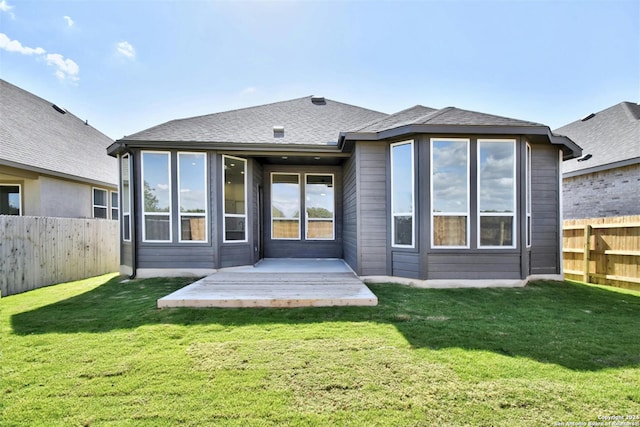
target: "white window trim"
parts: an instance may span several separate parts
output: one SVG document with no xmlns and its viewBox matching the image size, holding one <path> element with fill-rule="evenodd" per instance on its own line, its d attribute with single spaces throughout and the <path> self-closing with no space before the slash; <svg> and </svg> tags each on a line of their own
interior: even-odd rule
<svg viewBox="0 0 640 427">
<path fill-rule="evenodd" d="M 434 249 L 470 249 L 470 234 L 471 226 L 470 222 L 471 215 L 470 210 L 471 206 L 470 201 L 471 197 L 470 174 L 470 166 L 471 162 L 470 153 L 470 139 L 466 138 L 443 138 L 430 138 L 430 207 L 431 213 L 430 218 L 431 236 L 431 247 Z M 443 212 L 433 213 L 434 196 L 433 179 L 433 168 L 434 164 L 433 155 L 433 147 L 434 141 L 461 142 L 465 142 L 467 155 L 466 168 L 466 173 L 467 177 L 466 184 L 467 212 Z M 466 244 L 454 246 L 436 246 L 434 242 L 434 217 L 438 216 L 462 216 L 466 217 Z"/>
<path fill-rule="evenodd" d="M 96 187 L 92 187 L 92 217 L 98 219 L 110 219 L 110 201 L 109 199 L 110 195 L 109 191 L 103 188 Z M 96 190 L 100 191 L 105 193 L 105 199 L 106 205 L 96 205 L 95 194 Z M 105 217 L 103 218 L 95 216 L 95 208 L 105 208 Z"/>
<path fill-rule="evenodd" d="M 177 186 L 178 198 L 178 233 L 179 237 L 178 239 L 179 243 L 208 243 L 208 233 L 209 229 L 208 222 L 208 207 L 209 199 L 208 194 L 207 153 L 205 152 L 178 152 L 177 155 L 177 178 L 176 176 L 178 187 Z M 204 155 L 204 173 L 205 209 L 205 213 L 197 213 L 181 212 L 180 208 L 181 204 L 181 199 L 180 164 L 180 154 L 187 155 Z M 182 240 L 182 216 L 197 217 L 204 217 L 205 221 L 205 240 Z"/>
<path fill-rule="evenodd" d="M 270 174 L 270 206 L 269 213 L 271 221 L 271 240 L 283 240 L 298 241 L 302 240 L 301 235 L 301 220 L 300 216 L 302 212 L 301 211 L 298 218 L 282 218 L 274 219 L 273 214 L 273 179 L 274 175 L 289 175 L 298 177 L 298 187 L 299 195 L 298 193 L 299 200 L 300 210 L 302 210 L 302 195 L 300 194 L 302 189 L 302 184 L 300 179 L 301 175 L 300 173 L 272 172 Z M 278 221 L 281 220 L 298 220 L 298 238 L 275 238 L 273 232 L 274 221 Z"/>
<path fill-rule="evenodd" d="M 119 219 L 119 215 L 120 209 L 119 211 L 119 206 L 115 207 L 113 205 L 113 196 L 115 193 L 116 197 L 116 198 L 119 202 L 119 193 L 120 192 L 111 190 L 110 192 L 109 190 L 109 202 L 110 206 L 109 213 L 110 219 L 114 220 L 118 220 Z M 117 211 L 115 218 L 114 218 L 113 214 L 113 210 Z"/>
<path fill-rule="evenodd" d="M 141 187 L 140 191 L 142 216 L 142 224 L 141 222 L 142 230 L 143 242 L 156 243 L 171 243 L 173 234 L 172 225 L 173 221 L 172 208 L 172 191 L 171 160 L 172 156 L 170 151 L 160 151 L 146 150 L 141 152 L 140 162 L 141 166 L 141 182 L 140 180 Z M 146 212 L 144 206 L 144 154 L 148 154 L 162 154 L 167 155 L 168 159 L 167 165 L 169 193 L 169 212 Z M 169 240 L 147 240 L 146 235 L 145 218 L 147 215 L 154 216 L 169 216 Z"/>
<path fill-rule="evenodd" d="M 127 159 L 128 169 L 129 176 L 127 176 L 127 180 L 129 183 L 129 190 L 125 196 L 122 187 L 123 176 L 120 177 L 119 188 L 120 201 L 119 212 L 122 218 L 122 237 L 123 241 L 130 242 L 131 240 L 131 192 L 132 188 L 131 177 L 131 158 L 129 154 L 124 154 L 120 160 Z M 125 216 L 129 216 L 128 227 L 129 234 L 129 239 L 125 239 L 124 220 Z M 124 197 L 128 198 L 129 211 L 127 212 L 124 211 Z M 121 172 L 122 174 L 122 161 L 120 164 Z"/>
<path fill-rule="evenodd" d="M 407 140 L 390 144 L 390 156 L 391 190 L 391 246 L 395 248 L 414 249 L 416 241 L 415 234 L 416 225 L 415 210 L 415 159 L 414 140 Z M 411 200 L 412 212 L 405 212 L 394 213 L 395 199 L 395 195 L 393 190 L 394 164 L 394 147 L 407 144 L 410 144 L 411 154 Z M 395 216 L 410 216 L 412 219 L 412 227 L 411 244 L 409 245 L 395 244 Z"/>
<path fill-rule="evenodd" d="M 526 185 L 526 222 L 525 226 L 526 240 L 526 247 L 531 249 L 533 237 L 532 208 L 532 170 L 531 166 L 532 162 L 532 147 L 528 141 L 526 144 Z"/>
<path fill-rule="evenodd" d="M 19 191 L 18 193 L 19 205 L 19 212 L 18 216 L 22 216 L 23 215 L 22 202 L 22 184 L 18 183 L 0 182 L 0 186 L 17 186 Z"/>
<path fill-rule="evenodd" d="M 223 218 L 222 229 L 223 243 L 248 243 L 248 231 L 249 229 L 247 217 L 247 169 L 248 163 L 246 159 L 236 157 L 227 155 L 222 155 L 222 205 Z M 225 192 L 225 186 L 226 182 L 225 177 L 225 170 L 224 166 L 226 158 L 232 159 L 236 161 L 241 161 L 244 165 L 244 214 L 227 214 L 225 205 L 226 201 Z M 244 240 L 226 240 L 226 222 L 225 220 L 227 217 L 244 218 L 245 221 Z"/>
<path fill-rule="evenodd" d="M 305 240 L 314 241 L 331 241 L 335 240 L 335 177 L 333 173 L 309 173 L 304 175 L 304 197 L 306 197 L 307 191 L 307 176 L 331 176 L 333 189 L 333 203 L 332 218 L 309 218 L 307 213 L 306 198 L 305 201 L 305 207 L 304 211 L 305 215 Z M 308 238 L 309 225 L 309 219 L 316 221 L 326 221 L 324 222 L 332 221 L 332 236 L 329 238 Z"/>
<path fill-rule="evenodd" d="M 517 200 L 518 196 L 517 187 L 517 147 L 515 139 L 478 139 L 477 142 L 477 226 L 477 247 L 480 249 L 513 249 L 517 248 L 518 237 L 516 233 L 517 227 Z M 513 179 L 513 213 L 488 213 L 482 214 L 480 209 L 481 183 L 481 164 L 480 147 L 483 142 L 488 142 L 511 143 L 513 147 L 513 169 L 512 173 Z M 512 239 L 513 241 L 511 246 L 481 246 L 481 217 L 491 217 L 502 216 L 513 218 L 512 225 Z"/>
</svg>

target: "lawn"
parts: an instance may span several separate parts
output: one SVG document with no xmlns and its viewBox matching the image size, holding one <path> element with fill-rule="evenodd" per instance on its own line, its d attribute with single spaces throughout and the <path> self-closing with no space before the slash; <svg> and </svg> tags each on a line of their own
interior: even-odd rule
<svg viewBox="0 0 640 427">
<path fill-rule="evenodd" d="M 612 417 L 627 417 L 625 425 L 640 425 L 640 302 L 640 294 L 572 283 L 538 282 L 519 289 L 426 290 L 394 285 L 370 285 L 381 301 L 378 307 L 279 309 L 155 309 L 156 299 L 190 283 L 190 279 L 150 279 L 125 282 L 111 275 L 50 287 L 0 299 L 1 376 L 0 425 L 5 426 L 144 426 L 204 425 L 257 426 L 282 425 L 424 426 L 439 425 L 551 426 L 612 421 Z"/>
</svg>

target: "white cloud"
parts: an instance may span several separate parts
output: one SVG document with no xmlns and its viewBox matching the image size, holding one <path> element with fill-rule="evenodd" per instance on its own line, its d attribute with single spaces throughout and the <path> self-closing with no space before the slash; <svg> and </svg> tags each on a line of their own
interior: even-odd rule
<svg viewBox="0 0 640 427">
<path fill-rule="evenodd" d="M 252 94 L 256 92 L 257 90 L 257 88 L 250 86 L 245 88 L 241 91 L 241 94 Z"/>
<path fill-rule="evenodd" d="M 169 189 L 169 188 L 168 184 L 159 184 L 161 183 L 157 184 L 157 188 L 164 191 Z"/>
<path fill-rule="evenodd" d="M 39 47 L 35 48 L 24 46 L 17 40 L 12 40 L 7 36 L 3 33 L 0 33 L 0 49 L 3 49 L 9 52 L 14 52 L 26 55 L 42 55 L 46 53 L 44 49 Z"/>
<path fill-rule="evenodd" d="M 71 17 L 67 16 L 64 16 L 63 18 L 66 22 L 68 26 L 68 27 L 72 27 L 74 24 L 74 22 Z"/>
<path fill-rule="evenodd" d="M 135 49 L 134 48 L 130 43 L 126 41 L 122 41 L 117 44 L 117 52 L 122 55 L 130 59 L 134 59 L 136 55 Z"/>
<path fill-rule="evenodd" d="M 15 19 L 15 15 L 12 11 L 12 8 L 13 10 L 14 6 L 9 5 L 6 0 L 1 0 L 0 3 L 0 11 L 7 13 L 13 19 Z"/>
<path fill-rule="evenodd" d="M 79 66 L 73 60 L 69 59 L 65 59 L 62 55 L 58 54 L 47 54 L 45 59 L 48 65 L 53 65 L 57 68 L 56 75 L 60 80 L 64 80 L 68 79 L 76 82 L 79 78 L 78 76 L 79 72 Z"/>
</svg>

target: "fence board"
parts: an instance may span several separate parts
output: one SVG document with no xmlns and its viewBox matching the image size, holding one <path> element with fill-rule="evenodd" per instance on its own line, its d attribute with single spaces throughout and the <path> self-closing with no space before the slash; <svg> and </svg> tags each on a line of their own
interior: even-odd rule
<svg viewBox="0 0 640 427">
<path fill-rule="evenodd" d="M 640 290 L 640 216 L 626 216 L 622 217 L 595 218 L 574 220 L 564 220 L 563 225 L 563 239 L 564 271 L 568 278 L 585 281 L 593 283 Z"/>
<path fill-rule="evenodd" d="M 119 267 L 119 237 L 117 221 L 97 219 L 82 219 L 39 217 L 9 216 L 0 215 L 0 296 L 6 296 L 53 284 L 76 280 L 116 271 Z"/>
</svg>

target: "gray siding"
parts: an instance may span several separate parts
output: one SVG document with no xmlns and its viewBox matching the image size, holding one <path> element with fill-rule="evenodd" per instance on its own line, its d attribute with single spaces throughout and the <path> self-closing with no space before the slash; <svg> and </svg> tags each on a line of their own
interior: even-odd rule
<svg viewBox="0 0 640 427">
<path fill-rule="evenodd" d="M 344 206 L 343 231 L 343 253 L 344 259 L 351 267 L 354 271 L 358 271 L 357 252 L 358 248 L 357 237 L 357 225 L 358 221 L 357 212 L 357 197 L 356 174 L 356 154 L 354 153 L 344 165 L 343 172 L 343 202 Z"/>
<path fill-rule="evenodd" d="M 421 279 L 420 270 L 420 255 L 416 253 L 393 251 L 392 254 L 392 275 L 394 276 Z"/>
<path fill-rule="evenodd" d="M 205 247 L 201 246 L 197 247 L 186 244 L 141 244 L 138 250 L 137 268 L 214 268 L 213 255 L 213 251 L 211 247 Z"/>
<path fill-rule="evenodd" d="M 640 165 L 636 164 L 603 171 L 586 174 L 563 179 L 563 219 L 575 219 L 632 215 L 640 215 Z M 602 197 L 605 192 L 607 197 Z"/>
<path fill-rule="evenodd" d="M 357 198 L 358 208 L 357 217 L 359 264 L 358 274 L 363 275 L 385 275 L 389 274 L 387 267 L 388 234 L 387 225 L 388 214 L 387 209 L 387 193 L 386 189 L 387 169 L 387 142 L 358 142 L 355 147 L 357 164 Z"/>
<path fill-rule="evenodd" d="M 253 202 L 251 206 L 251 217 L 253 233 L 252 263 L 254 264 L 258 262 L 261 258 L 262 234 L 262 215 L 260 201 L 264 204 L 264 197 L 263 168 L 261 164 L 254 160 L 251 161 L 252 167 L 251 171 L 252 179 Z"/>
<path fill-rule="evenodd" d="M 467 280 L 478 279 L 520 279 L 520 254 L 514 253 L 487 253 L 487 251 L 479 252 L 475 251 L 464 253 L 430 253 L 428 259 L 428 263 L 429 279 L 463 279 Z"/>
<path fill-rule="evenodd" d="M 531 274 L 560 274 L 559 239 L 560 218 L 559 205 L 559 159 L 558 148 L 553 146 L 532 144 L 532 235 L 531 258 Z"/>
</svg>

